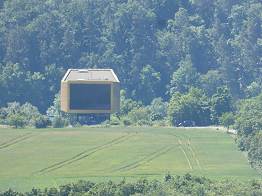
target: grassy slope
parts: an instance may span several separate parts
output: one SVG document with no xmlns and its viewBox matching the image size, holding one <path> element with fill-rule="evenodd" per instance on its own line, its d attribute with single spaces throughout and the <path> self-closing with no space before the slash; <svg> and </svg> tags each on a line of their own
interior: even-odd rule
<svg viewBox="0 0 262 196">
<path fill-rule="evenodd" d="M 28 190 L 34 186 L 38 187 L 55 186 L 59 184 L 82 179 L 88 179 L 96 181 L 101 181 L 106 179 L 119 180 L 126 177 L 130 180 L 142 177 L 155 178 L 161 178 L 168 172 L 175 175 L 184 174 L 188 172 L 197 175 L 203 175 L 215 179 L 223 179 L 228 178 L 242 180 L 246 180 L 254 178 L 261 178 L 248 164 L 247 160 L 243 154 L 237 150 L 233 140 L 229 135 L 215 130 L 206 128 L 200 129 L 164 128 L 74 128 L 70 129 L 62 129 L 36 130 L 32 129 L 24 130 L 18 130 L 0 129 L 0 190 L 4 190 L 10 187 L 23 191 Z"/>
</svg>

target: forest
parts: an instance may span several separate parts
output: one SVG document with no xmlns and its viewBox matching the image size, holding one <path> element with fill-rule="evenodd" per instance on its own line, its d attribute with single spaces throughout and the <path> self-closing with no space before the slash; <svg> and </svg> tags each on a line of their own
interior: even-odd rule
<svg viewBox="0 0 262 196">
<path fill-rule="evenodd" d="M 248 152 L 251 165 L 261 171 L 262 165 L 262 34 L 262 4 L 260 0 L 136 0 L 1 0 L 0 6 L 0 124 L 11 124 L 18 128 L 32 123 L 38 128 L 47 126 L 50 122 L 49 116 L 55 117 L 52 123 L 54 127 L 77 123 L 74 115 L 62 114 L 59 110 L 59 98 L 60 80 L 68 68 L 112 68 L 117 74 L 121 82 L 121 111 L 117 116 L 113 116 L 110 123 L 116 125 L 122 123 L 126 125 L 154 125 L 193 126 L 222 125 L 235 128 L 238 132 L 237 142 L 240 149 Z"/>
</svg>

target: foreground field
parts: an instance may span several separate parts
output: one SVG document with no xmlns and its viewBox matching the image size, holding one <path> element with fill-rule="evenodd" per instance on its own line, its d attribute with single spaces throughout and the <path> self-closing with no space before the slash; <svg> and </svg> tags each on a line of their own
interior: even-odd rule
<svg viewBox="0 0 262 196">
<path fill-rule="evenodd" d="M 109 180 L 120 180 L 125 177 L 128 181 L 143 177 L 150 178 L 162 178 L 167 173 L 177 175 L 181 175 L 187 173 L 204 176 L 214 179 L 224 179 L 228 178 L 242 180 L 256 179 L 261 178 L 249 165 L 245 156 L 237 150 L 232 137 L 224 133 L 211 128 L 195 129 L 171 128 L 69 128 L 67 129 L 29 130 L 0 129 L 0 191 L 9 188 L 13 188 L 17 190 L 26 191 L 33 187 L 40 187 L 57 186 L 60 184 L 83 179 L 88 179 L 96 181 Z"/>
</svg>

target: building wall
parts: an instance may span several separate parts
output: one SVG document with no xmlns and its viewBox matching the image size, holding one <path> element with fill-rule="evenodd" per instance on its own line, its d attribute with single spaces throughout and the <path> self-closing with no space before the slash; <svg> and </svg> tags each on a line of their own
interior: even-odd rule
<svg viewBox="0 0 262 196">
<path fill-rule="evenodd" d="M 61 106 L 61 110 L 65 112 L 68 112 L 69 110 L 69 96 L 68 96 L 70 92 L 69 93 L 70 88 L 69 90 L 69 84 L 68 86 L 67 82 L 63 81 L 61 83 L 61 91 L 60 98 L 61 104 L 60 102 Z"/>
<path fill-rule="evenodd" d="M 112 83 L 111 100 L 111 113 L 116 113 L 120 111 L 120 83 Z"/>
<path fill-rule="evenodd" d="M 86 114 L 90 113 L 97 114 L 102 113 L 100 114 L 111 113 L 115 113 L 120 111 L 120 85 L 119 83 L 115 83 L 100 81 L 95 82 L 93 81 L 69 81 L 71 82 L 62 81 L 61 84 L 61 110 L 65 112 L 72 113 L 79 113 Z M 111 85 L 111 110 L 70 110 L 69 106 L 70 104 L 70 83 L 95 84 L 106 84 L 110 83 Z"/>
</svg>

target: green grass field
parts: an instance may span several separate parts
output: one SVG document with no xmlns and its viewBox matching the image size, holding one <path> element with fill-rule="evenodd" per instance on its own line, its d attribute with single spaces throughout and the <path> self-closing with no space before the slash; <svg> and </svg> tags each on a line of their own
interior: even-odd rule
<svg viewBox="0 0 262 196">
<path fill-rule="evenodd" d="M 81 179 L 97 181 L 109 180 L 120 180 L 125 177 L 128 180 L 134 180 L 143 177 L 161 179 L 167 173 L 178 175 L 182 175 L 186 173 L 204 176 L 214 179 L 224 179 L 228 178 L 242 180 L 256 179 L 261 178 L 253 169 L 251 169 L 245 156 L 237 148 L 232 137 L 225 133 L 210 128 L 196 129 L 170 128 L 133 128 L 83 128 L 49 129 L 38 130 L 32 129 L 21 130 L 9 129 L 0 129 L 0 192 L 10 187 L 20 191 L 25 191 L 29 190 L 33 187 L 42 187 L 57 186 L 64 183 L 73 182 Z"/>
</svg>

